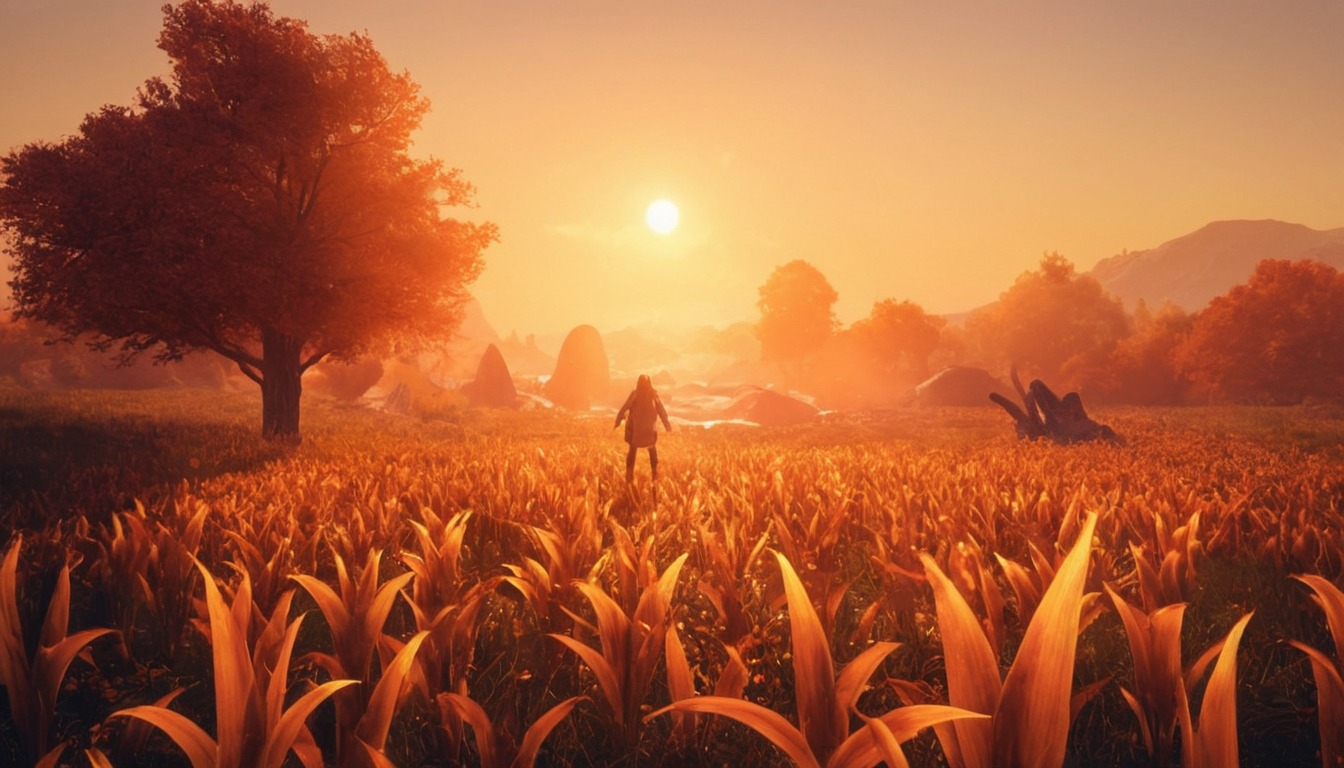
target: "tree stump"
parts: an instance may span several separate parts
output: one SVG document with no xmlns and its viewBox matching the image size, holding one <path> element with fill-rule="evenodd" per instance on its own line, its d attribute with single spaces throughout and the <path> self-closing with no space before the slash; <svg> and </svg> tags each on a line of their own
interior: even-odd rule
<svg viewBox="0 0 1344 768">
<path fill-rule="evenodd" d="M 1015 420 L 1018 437 L 1024 439 L 1048 438 L 1060 444 L 1099 440 L 1115 443 L 1124 443 L 1111 427 L 1092 420 L 1086 413 L 1078 393 L 1071 392 L 1060 398 L 1040 380 L 1033 380 L 1024 391 L 1014 365 L 1011 371 L 1012 382 L 1023 403 L 1021 407 L 999 393 L 990 393 L 990 399 L 1002 407 Z"/>
</svg>

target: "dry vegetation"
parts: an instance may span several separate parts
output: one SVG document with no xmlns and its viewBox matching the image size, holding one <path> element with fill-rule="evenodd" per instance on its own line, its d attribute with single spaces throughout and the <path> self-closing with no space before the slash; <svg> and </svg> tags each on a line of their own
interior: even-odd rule
<svg viewBox="0 0 1344 768">
<path fill-rule="evenodd" d="M 623 484 L 622 446 L 607 421 L 540 413 L 447 412 L 420 419 L 307 403 L 303 446 L 281 450 L 253 438 L 253 398 L 192 392 L 39 394 L 0 392 L 0 683 L 0 765 L 277 766 L 761 765 L 967 765 L 1230 765 L 1319 765 L 1340 759 L 1344 717 L 1344 519 L 1344 411 L 1319 409 L 1113 410 L 1104 414 L 1128 446 L 1021 444 L 997 411 L 892 413 L 785 430 L 683 428 L 665 438 L 659 503 L 651 502 L 646 465 L 632 492 Z"/>
</svg>

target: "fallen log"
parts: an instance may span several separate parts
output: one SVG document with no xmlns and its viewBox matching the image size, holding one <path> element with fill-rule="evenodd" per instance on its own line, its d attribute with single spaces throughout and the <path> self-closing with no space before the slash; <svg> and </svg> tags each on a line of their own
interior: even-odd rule
<svg viewBox="0 0 1344 768">
<path fill-rule="evenodd" d="M 1124 443 L 1110 426 L 1096 422 L 1087 415 L 1078 392 L 1071 392 L 1060 398 L 1040 380 L 1033 380 L 1027 389 L 1023 388 L 1014 365 L 1011 371 L 1011 380 L 1022 402 L 1020 406 L 999 393 L 990 393 L 990 399 L 1002 407 L 1015 420 L 1018 437 L 1024 439 L 1036 439 L 1047 438 L 1061 444 L 1098 440 L 1116 443 Z"/>
</svg>

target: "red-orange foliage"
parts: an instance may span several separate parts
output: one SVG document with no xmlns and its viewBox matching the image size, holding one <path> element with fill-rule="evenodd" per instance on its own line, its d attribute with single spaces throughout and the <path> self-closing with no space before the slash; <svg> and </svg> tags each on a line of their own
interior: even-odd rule
<svg viewBox="0 0 1344 768">
<path fill-rule="evenodd" d="M 71 337 L 90 331 L 102 347 L 118 345 L 127 357 L 154 349 L 159 360 L 179 359 L 188 349 L 208 348 L 233 361 L 263 389 L 263 434 L 297 436 L 301 375 L 326 356 L 350 359 L 390 341 L 441 334 L 456 325 L 467 286 L 480 271 L 480 251 L 496 238 L 494 226 L 442 219 L 441 206 L 469 203 L 473 190 L 455 171 L 407 156 L 411 136 L 429 106 L 406 73 L 393 73 L 365 35 L 316 36 L 298 20 L 273 17 L 267 6 L 188 0 L 167 8 L 159 45 L 172 60 L 171 78 L 147 80 L 134 107 L 108 106 L 86 118 L 76 134 L 56 143 L 32 143 L 0 159 L 0 226 L 12 231 L 16 274 L 11 284 L 19 316 L 49 323 Z"/>
<path fill-rule="evenodd" d="M 1188 340 L 1177 350 L 1180 369 L 1216 399 L 1279 404 L 1299 403 L 1308 398 L 1339 399 L 1344 392 L 1344 275 L 1324 263 L 1309 261 L 1262 260 L 1248 282 L 1215 299 L 1196 318 Z"/>
<path fill-rule="evenodd" d="M 1023 273 L 996 303 L 977 311 L 968 319 L 966 329 L 971 345 L 977 349 L 985 361 L 1003 369 L 1014 363 L 1033 377 L 1058 381 L 1061 386 L 1076 388 L 1080 382 L 1058 378 L 1067 366 L 1076 367 L 1104 357 L 1127 332 L 1128 322 L 1120 300 L 1106 292 L 1094 278 L 1075 274 L 1073 264 L 1056 252 L 1044 256 L 1038 271 Z"/>
</svg>

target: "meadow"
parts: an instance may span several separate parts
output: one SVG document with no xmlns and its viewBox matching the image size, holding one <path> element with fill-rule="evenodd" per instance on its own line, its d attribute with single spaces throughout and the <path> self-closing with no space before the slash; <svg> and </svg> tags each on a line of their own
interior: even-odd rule
<svg viewBox="0 0 1344 768">
<path fill-rule="evenodd" d="M 1322 406 L 1279 408 L 1096 409 L 1127 443 L 1064 446 L 1019 441 L 997 408 L 831 414 L 814 424 L 780 429 L 682 424 L 661 439 L 657 497 L 642 453 L 634 486 L 624 483 L 623 445 L 609 415 L 443 409 L 406 417 L 307 398 L 301 446 L 268 445 L 257 437 L 257 396 L 181 389 L 125 393 L 0 391 L 0 764 L 90 766 L 520 766 L 924 765 L 1313 766 L 1344 760 L 1344 518 L 1344 409 Z"/>
</svg>

